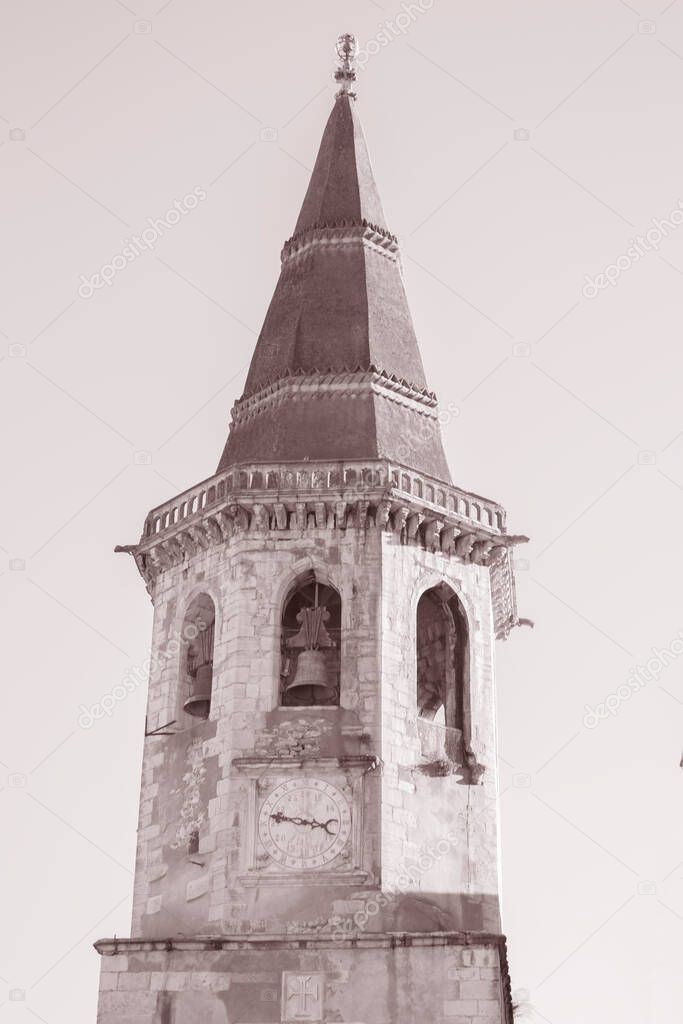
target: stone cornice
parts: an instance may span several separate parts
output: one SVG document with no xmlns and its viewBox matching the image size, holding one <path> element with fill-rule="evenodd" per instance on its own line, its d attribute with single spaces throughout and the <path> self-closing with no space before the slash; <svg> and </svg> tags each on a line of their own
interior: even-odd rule
<svg viewBox="0 0 683 1024">
<path fill-rule="evenodd" d="M 506 534 L 503 508 L 490 501 L 383 460 L 365 462 L 243 465 L 219 474 L 157 508 L 148 515 L 139 543 L 116 549 L 132 554 L 152 597 L 159 576 L 184 563 L 203 550 L 247 539 L 259 541 L 271 534 L 303 535 L 308 530 L 374 529 L 395 534 L 399 543 L 420 546 L 454 560 L 490 567 L 496 635 L 505 638 L 517 621 L 514 585 L 509 550 L 528 538 Z"/>
<path fill-rule="evenodd" d="M 367 368 L 345 369 L 340 371 L 326 370 L 306 371 L 302 370 L 268 383 L 236 402 L 232 410 L 232 423 L 238 426 L 267 410 L 277 408 L 286 400 L 301 399 L 318 400 L 337 395 L 354 396 L 365 393 L 373 393 L 414 410 L 420 414 L 437 418 L 437 399 L 432 391 L 416 388 L 408 382 L 371 365 Z"/>
<path fill-rule="evenodd" d="M 506 945 L 505 936 L 497 933 L 481 932 L 441 931 L 437 932 L 369 932 L 337 937 L 320 935 L 313 937 L 309 933 L 295 934 L 246 934 L 242 936 L 200 936 L 189 938 L 171 937 L 164 939 L 126 938 L 104 938 L 94 942 L 94 947 L 101 956 L 108 956 L 144 952 L 229 951 L 239 949 L 271 949 L 276 948 L 315 949 L 352 947 L 375 948 L 470 946 L 489 946 L 497 948 L 504 953 Z"/>
<path fill-rule="evenodd" d="M 261 778 L 264 771 L 286 769 L 306 766 L 312 770 L 339 768 L 367 772 L 380 768 L 382 763 L 378 756 L 374 754 L 341 755 L 335 757 L 306 754 L 298 757 L 276 756 L 266 757 L 259 755 L 234 757 L 231 763 L 232 767 L 247 774 L 255 774 L 255 777 Z"/>
</svg>

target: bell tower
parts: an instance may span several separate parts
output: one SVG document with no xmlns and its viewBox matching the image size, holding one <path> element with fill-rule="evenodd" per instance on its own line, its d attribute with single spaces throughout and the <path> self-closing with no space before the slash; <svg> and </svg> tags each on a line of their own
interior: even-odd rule
<svg viewBox="0 0 683 1024">
<path fill-rule="evenodd" d="M 101 985 L 98 1021 L 102 1024 L 329 1024 L 438 1024 L 511 1024 L 512 1014 L 499 900 L 498 815 L 493 651 L 517 623 L 510 548 L 526 538 L 508 535 L 501 506 L 453 485 L 442 444 L 436 398 L 426 381 L 402 280 L 398 241 L 386 225 L 357 112 L 352 36 L 339 40 L 338 90 L 293 235 L 283 246 L 281 271 L 215 475 L 148 513 L 139 543 L 128 546 L 153 602 L 154 618 L 131 939 L 100 939 Z"/>
</svg>

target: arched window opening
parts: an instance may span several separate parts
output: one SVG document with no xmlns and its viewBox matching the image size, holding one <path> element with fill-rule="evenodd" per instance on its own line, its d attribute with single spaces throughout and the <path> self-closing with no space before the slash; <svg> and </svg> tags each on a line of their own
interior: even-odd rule
<svg viewBox="0 0 683 1024">
<path fill-rule="evenodd" d="M 334 706 L 339 704 L 340 676 L 341 598 L 334 588 L 321 582 L 311 571 L 298 581 L 286 600 L 283 608 L 281 639 L 281 679 L 280 700 L 281 706 Z"/>
<path fill-rule="evenodd" d="M 215 620 L 215 608 L 212 599 L 206 594 L 200 594 L 190 603 L 184 619 L 182 633 L 184 644 L 182 668 L 187 695 L 183 705 L 184 711 L 190 715 L 202 719 L 207 719 L 210 712 L 212 688 Z"/>
<path fill-rule="evenodd" d="M 459 599 L 444 583 L 425 591 L 419 600 L 417 610 L 417 709 L 419 718 L 425 722 L 420 731 L 424 753 L 435 746 L 444 751 L 451 760 L 462 761 L 464 752 L 469 748 L 469 646 L 467 620 Z M 437 729 L 429 729 L 428 722 Z"/>
</svg>

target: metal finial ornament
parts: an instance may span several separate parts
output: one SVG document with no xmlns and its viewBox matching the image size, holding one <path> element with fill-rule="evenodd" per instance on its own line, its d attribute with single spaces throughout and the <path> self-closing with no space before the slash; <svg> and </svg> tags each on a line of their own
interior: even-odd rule
<svg viewBox="0 0 683 1024">
<path fill-rule="evenodd" d="M 352 84 L 356 79 L 356 74 L 353 65 L 357 50 L 357 40 L 352 34 L 344 34 L 339 37 L 336 44 L 336 52 L 340 61 L 340 65 L 336 70 L 334 76 L 336 81 L 340 83 L 339 95 L 347 94 L 353 97 L 355 94 L 352 89 Z"/>
</svg>

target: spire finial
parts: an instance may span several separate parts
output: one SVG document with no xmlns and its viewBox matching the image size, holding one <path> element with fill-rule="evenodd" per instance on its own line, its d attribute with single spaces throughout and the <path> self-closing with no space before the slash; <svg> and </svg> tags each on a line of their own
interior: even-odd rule
<svg viewBox="0 0 683 1024">
<path fill-rule="evenodd" d="M 347 33 L 340 36 L 336 44 L 336 50 L 340 63 L 334 74 L 335 80 L 340 83 L 339 95 L 347 94 L 354 97 L 355 93 L 352 88 L 352 84 L 356 79 L 356 74 L 353 65 L 357 50 L 357 44 L 355 36 Z"/>
</svg>

